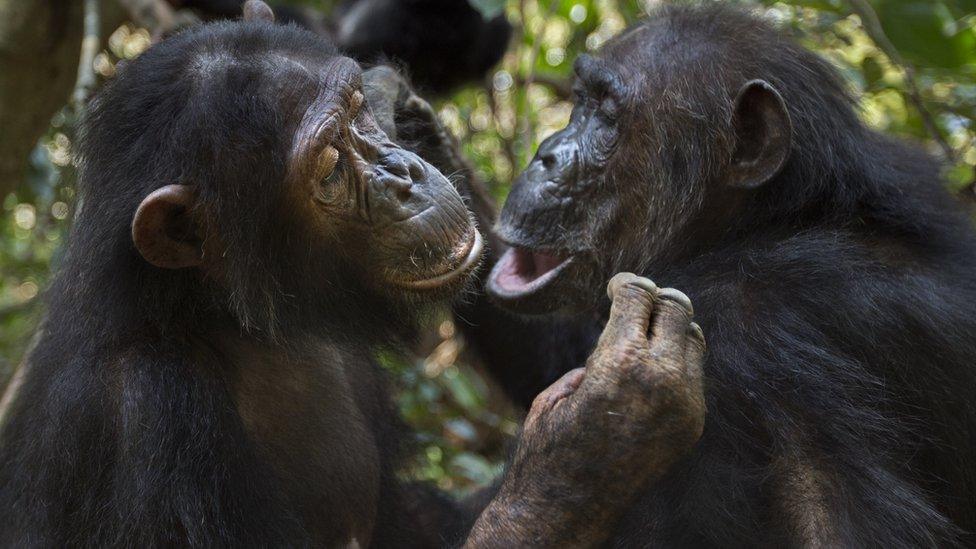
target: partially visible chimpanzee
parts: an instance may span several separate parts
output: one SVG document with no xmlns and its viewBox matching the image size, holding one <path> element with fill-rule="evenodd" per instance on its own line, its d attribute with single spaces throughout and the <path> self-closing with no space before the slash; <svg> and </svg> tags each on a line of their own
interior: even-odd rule
<svg viewBox="0 0 976 549">
<path fill-rule="evenodd" d="M 601 542 L 643 485 L 657 479 L 698 440 L 704 414 L 700 370 L 705 346 L 685 296 L 629 274 L 610 283 L 614 311 L 595 353 L 537 398 L 498 492 L 460 506 L 431 490 L 403 485 L 396 480 L 400 436 L 372 350 L 402 341 L 425 304 L 457 292 L 479 261 L 481 238 L 458 193 L 438 170 L 398 146 L 378 128 L 365 101 L 359 67 L 308 32 L 269 24 L 271 11 L 254 0 L 245 7 L 251 21 L 200 26 L 156 45 L 124 68 L 96 99 L 82 129 L 80 206 L 65 258 L 50 294 L 50 310 L 0 434 L 0 546 L 59 546 L 431 546 L 464 541 L 473 547 Z"/>
<path fill-rule="evenodd" d="M 166 0 L 169 4 L 176 8 L 193 10 L 203 21 L 209 22 L 225 19 L 239 19 L 243 14 L 243 7 L 246 0 Z M 306 6 L 271 3 L 274 9 L 275 21 L 281 24 L 293 24 L 316 33 L 328 36 L 330 25 L 325 14 L 315 9 Z"/>
<path fill-rule="evenodd" d="M 917 148 L 895 141 L 864 127 L 835 69 L 750 15 L 713 3 L 709 6 L 664 8 L 610 42 L 598 55 L 577 60 L 577 101 L 568 126 L 545 141 L 511 191 L 497 227 L 498 236 L 512 246 L 492 269 L 487 288 L 498 304 L 523 313 L 559 313 L 564 329 L 518 324 L 508 341 L 524 349 L 539 340 L 534 328 L 549 338 L 520 359 L 488 362 L 515 395 L 531 394 L 574 365 L 572 358 L 553 372 L 553 353 L 571 357 L 607 310 L 600 282 L 615 271 L 628 270 L 688 290 L 710 342 L 705 367 L 707 415 L 704 435 L 693 453 L 651 487 L 614 530 L 613 546 L 718 546 L 925 547 L 973 543 L 976 526 L 976 306 L 976 238 L 970 223 L 942 187 L 937 163 Z M 489 356 L 498 356 L 498 320 L 490 320 L 481 336 L 476 325 L 468 332 Z"/>
<path fill-rule="evenodd" d="M 510 40 L 512 28 L 503 13 L 488 20 L 466 0 L 343 0 L 327 18 L 315 10 L 291 6 L 275 7 L 277 18 L 282 23 L 293 23 L 313 31 L 332 36 L 343 52 L 362 62 L 371 63 L 393 60 L 409 71 L 412 83 L 422 92 L 445 94 L 464 84 L 479 81 L 502 58 Z M 169 0 L 174 6 L 194 9 L 208 20 L 240 17 L 243 0 Z"/>
<path fill-rule="evenodd" d="M 512 28 L 503 13 L 488 20 L 466 0 L 345 0 L 339 7 L 335 18 L 337 43 L 344 52 L 364 62 L 373 62 L 387 58 L 404 64 L 409 71 L 413 84 L 422 92 L 441 94 L 451 91 L 462 84 L 480 79 L 503 57 L 510 39 Z"/>
</svg>

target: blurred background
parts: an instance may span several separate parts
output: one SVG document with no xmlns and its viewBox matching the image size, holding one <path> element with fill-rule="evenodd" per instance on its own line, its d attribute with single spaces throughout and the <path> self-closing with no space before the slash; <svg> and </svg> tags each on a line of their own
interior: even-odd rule
<svg viewBox="0 0 976 549">
<path fill-rule="evenodd" d="M 104 80 L 112 78 L 120 62 L 136 57 L 155 40 L 178 29 L 216 16 L 189 0 L 0 0 L 0 386 L 4 385 L 21 360 L 44 310 L 43 295 L 67 234 L 75 204 L 72 146 L 77 120 L 87 98 Z M 976 0 L 802 0 L 779 2 L 735 1 L 759 12 L 842 70 L 858 100 L 864 121 L 876 128 L 917 142 L 945 162 L 945 183 L 963 202 L 976 203 Z M 531 157 L 539 142 L 569 119 L 572 63 L 578 54 L 591 51 L 663 2 L 650 0 L 456 0 L 467 3 L 487 21 L 504 16 L 511 26 L 511 39 L 495 67 L 432 100 L 443 122 L 453 131 L 499 201 L 504 199 L 510 181 Z M 417 431 L 417 448 L 407 476 L 434 481 L 446 489 L 463 493 L 495 476 L 520 417 L 481 374 L 446 313 L 435 319 L 413 356 L 385 353 L 379 358 L 395 375 L 402 414 Z M 296 14 L 308 25 L 326 25 L 338 3 L 333 0 L 280 1 L 281 14 Z M 218 0 L 211 5 L 239 4 Z"/>
</svg>

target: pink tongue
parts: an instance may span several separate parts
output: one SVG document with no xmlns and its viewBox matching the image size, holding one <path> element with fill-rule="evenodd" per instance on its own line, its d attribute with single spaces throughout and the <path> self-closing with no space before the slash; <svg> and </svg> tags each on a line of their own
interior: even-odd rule
<svg viewBox="0 0 976 549">
<path fill-rule="evenodd" d="M 534 252 L 522 249 L 512 248 L 500 259 L 500 264 L 496 270 L 495 282 L 502 288 L 512 291 L 517 291 L 523 289 L 542 276 L 559 266 L 563 260 L 557 257 L 546 254 Z"/>
</svg>

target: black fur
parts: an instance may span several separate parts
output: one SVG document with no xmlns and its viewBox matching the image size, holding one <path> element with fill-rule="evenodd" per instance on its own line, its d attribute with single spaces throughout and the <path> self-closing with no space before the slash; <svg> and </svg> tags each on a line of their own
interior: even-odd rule
<svg viewBox="0 0 976 549">
<path fill-rule="evenodd" d="M 155 46 L 130 64 L 97 97 L 86 120 L 81 147 L 80 203 L 66 255 L 48 297 L 49 311 L 22 386 L 0 433 L 0 546 L 307 546 L 314 540 L 348 541 L 338 521 L 364 491 L 340 478 L 323 480 L 313 465 L 298 482 L 327 487 L 310 508 L 327 517 L 312 525 L 300 513 L 302 501 L 289 499 L 261 444 L 245 428 L 234 388 L 262 361 L 241 365 L 212 336 L 225 328 L 230 340 L 256 343 L 253 349 L 281 348 L 290 361 L 318 365 L 302 371 L 323 372 L 351 365 L 348 395 L 340 385 L 325 387 L 366 419 L 359 425 L 350 416 L 327 419 L 338 433 L 360 428 L 368 434 L 366 448 L 375 448 L 378 498 L 373 541 L 376 546 L 439 544 L 440 534 L 424 530 L 411 514 L 419 497 L 402 488 L 394 476 L 400 453 L 400 431 L 379 370 L 369 357 L 373 344 L 393 342 L 415 315 L 348 282 L 337 258 L 292 256 L 288 250 L 313 250 L 285 199 L 284 166 L 294 121 L 281 115 L 259 77 L 278 66 L 288 78 L 281 55 L 333 56 L 331 46 L 307 32 L 259 23 L 218 23 L 183 32 Z M 138 204 L 151 190 L 173 183 L 192 185 L 226 247 L 228 271 L 221 283 L 201 277 L 199 271 L 157 269 L 142 259 L 133 244 L 129 229 Z M 453 540 L 461 518 L 443 498 L 423 511 L 445 513 L 435 523 Z M 343 455 L 357 450 L 344 439 L 319 441 Z M 348 455 L 347 459 L 368 471 L 369 456 Z M 310 292 L 325 279 L 336 283 L 332 292 Z"/>
<path fill-rule="evenodd" d="M 347 0 L 338 7 L 336 16 L 337 42 L 344 52 L 364 62 L 374 62 L 387 58 L 403 64 L 409 72 L 413 83 L 421 92 L 440 94 L 446 93 L 463 84 L 480 80 L 501 59 L 507 48 L 512 29 L 503 13 L 487 21 L 465 0 Z"/>
<path fill-rule="evenodd" d="M 328 16 L 303 6 L 274 5 L 276 21 L 283 24 L 293 24 L 335 39 L 346 54 L 364 63 L 374 63 L 392 60 L 409 72 L 412 82 L 420 91 L 435 94 L 446 94 L 465 84 L 478 83 L 500 61 L 506 50 L 512 33 L 511 25 L 502 13 L 488 20 L 466 0 L 343 0 Z M 240 18 L 244 0 L 169 0 L 174 5 L 195 10 L 206 20 Z"/>
<path fill-rule="evenodd" d="M 683 225 L 667 243 L 650 231 L 655 219 L 624 219 L 619 230 L 635 232 L 593 245 L 603 253 L 605 270 L 591 286 L 596 293 L 615 271 L 634 271 L 689 294 L 710 347 L 705 371 L 708 415 L 704 434 L 695 452 L 646 494 L 616 529 L 615 546 L 690 547 L 792 546 L 823 532 L 809 526 L 821 511 L 843 547 L 926 547 L 976 543 L 976 338 L 976 238 L 970 221 L 943 188 L 939 165 L 920 150 L 865 128 L 840 78 L 830 65 L 745 13 L 715 5 L 664 8 L 608 46 L 603 55 L 643 72 L 643 81 L 625 82 L 649 123 L 625 129 L 655 145 L 616 153 L 624 161 L 643 165 L 611 172 L 611 189 L 648 189 L 668 191 Z M 785 171 L 759 189 L 715 198 L 720 168 L 730 153 L 732 98 L 743 83 L 761 77 L 781 91 L 793 122 L 793 149 Z M 596 334 L 604 308 L 566 320 L 564 339 L 493 365 L 501 381 L 524 403 L 564 371 L 580 366 L 579 354 L 552 372 L 552 359 Z M 644 85 L 669 91 L 649 99 L 641 93 Z M 635 233 L 644 246 L 620 249 Z M 558 226 L 530 228 L 557 236 Z M 521 333 L 526 348 L 535 342 Z"/>
</svg>

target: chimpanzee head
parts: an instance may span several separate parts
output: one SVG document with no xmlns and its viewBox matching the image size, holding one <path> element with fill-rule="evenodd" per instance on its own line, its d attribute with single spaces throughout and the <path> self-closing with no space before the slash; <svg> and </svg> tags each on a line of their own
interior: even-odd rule
<svg viewBox="0 0 976 549">
<path fill-rule="evenodd" d="M 129 64 L 98 98 L 86 126 L 82 156 L 84 204 L 76 228 L 82 241 L 97 232 L 112 232 L 101 238 L 138 273 L 139 295 L 154 297 L 148 308 L 180 298 L 164 294 L 190 294 L 198 311 L 202 294 L 213 297 L 205 308 L 227 309 L 246 329 L 274 333 L 282 321 L 319 320 L 319 313 L 347 319 L 360 309 L 379 318 L 397 317 L 409 306 L 453 293 L 463 285 L 481 257 L 482 241 L 470 215 L 450 181 L 427 162 L 391 142 L 375 123 L 362 93 L 360 67 L 309 32 L 259 21 L 209 25 L 180 34 L 157 45 Z M 249 3 L 251 18 L 271 15 L 264 4 Z M 129 277 L 122 271 L 115 273 L 123 285 Z"/>
<path fill-rule="evenodd" d="M 496 230 L 512 247 L 495 266 L 488 284 L 489 293 L 502 305 L 528 313 L 578 310 L 593 306 L 604 293 L 599 290 L 615 272 L 628 271 L 651 274 L 671 260 L 769 215 L 787 215 L 793 206 L 813 203 L 821 185 L 831 185 L 830 166 L 842 166 L 847 137 L 831 142 L 832 136 L 854 136 L 859 127 L 848 97 L 833 70 L 823 62 L 746 14 L 720 7 L 667 8 L 609 42 L 596 56 L 582 55 L 576 62 L 575 106 L 567 126 L 544 141 L 529 166 L 514 183 Z M 834 159 L 820 168 L 823 183 L 805 184 L 798 173 L 817 173 L 817 164 L 824 156 Z"/>
</svg>

